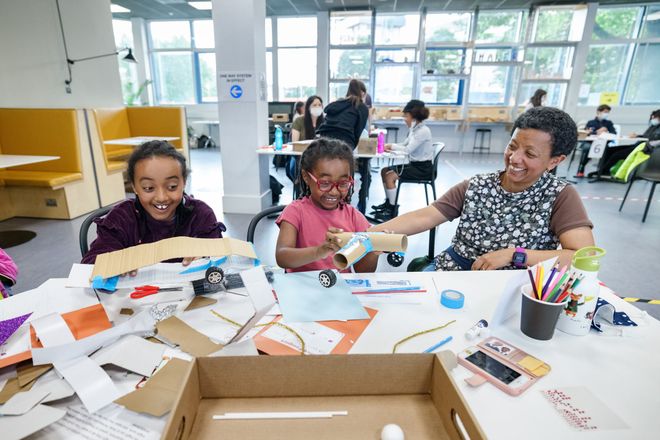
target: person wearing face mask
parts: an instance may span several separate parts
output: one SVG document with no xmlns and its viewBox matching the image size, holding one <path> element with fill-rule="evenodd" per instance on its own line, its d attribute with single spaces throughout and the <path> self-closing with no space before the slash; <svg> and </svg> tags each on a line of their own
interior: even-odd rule
<svg viewBox="0 0 660 440">
<path fill-rule="evenodd" d="M 588 121 L 585 128 L 589 133 L 589 135 L 599 135 L 605 133 L 617 134 L 616 130 L 610 118 L 611 106 L 604 104 L 597 107 L 597 114 L 595 119 Z M 584 142 L 581 147 L 581 156 L 577 173 L 575 177 L 579 178 L 584 177 L 584 171 L 586 166 L 590 159 L 588 156 L 591 144 Z"/>
<path fill-rule="evenodd" d="M 577 141 L 577 127 L 571 116 L 559 109 L 548 107 L 538 107 L 529 110 L 518 117 L 514 124 L 514 132 L 504 153 L 504 170 L 477 175 L 454 186 L 430 205 L 373 227 L 369 231 L 386 231 L 411 235 L 425 232 L 434 227 L 458 219 L 458 225 L 450 245 L 423 270 L 427 271 L 520 269 L 557 256 L 561 266 L 569 264 L 576 250 L 594 244 L 593 227 L 578 193 L 570 183 L 553 175 L 549 172 L 559 165 L 573 149 Z"/>
<path fill-rule="evenodd" d="M 395 216 L 398 206 L 395 206 L 396 190 L 396 183 L 399 178 L 422 180 L 420 179 L 431 179 L 433 174 L 433 159 L 434 151 L 431 130 L 424 122 L 429 116 L 429 109 L 425 107 L 425 102 L 418 100 L 412 100 L 406 104 L 403 110 L 404 121 L 410 129 L 407 137 L 402 144 L 385 144 L 385 150 L 404 152 L 408 154 L 410 163 L 402 167 L 385 167 L 380 171 L 386 195 L 384 204 L 371 206 L 375 210 L 370 214 L 381 220 L 388 220 Z"/>
<path fill-rule="evenodd" d="M 308 98 L 304 106 L 304 117 L 295 119 L 292 125 L 291 138 L 293 142 L 298 142 L 296 141 L 314 139 L 316 128 L 320 126 L 323 122 L 323 100 L 318 96 L 315 95 Z"/>
<path fill-rule="evenodd" d="M 645 138 L 649 140 L 649 144 L 660 140 L 660 109 L 655 109 L 651 114 L 649 118 L 649 126 L 640 136 L 635 133 L 631 133 L 630 136 L 632 138 Z"/>
</svg>

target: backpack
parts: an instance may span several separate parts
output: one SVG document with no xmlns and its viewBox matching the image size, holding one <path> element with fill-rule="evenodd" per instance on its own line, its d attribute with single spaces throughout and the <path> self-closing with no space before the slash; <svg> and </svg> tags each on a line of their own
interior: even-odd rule
<svg viewBox="0 0 660 440">
<path fill-rule="evenodd" d="M 280 197 L 282 193 L 282 188 L 284 187 L 274 176 L 270 175 L 270 186 L 272 198 L 272 204 L 275 205 L 279 202 Z"/>
<path fill-rule="evenodd" d="M 197 147 L 198 149 L 207 148 L 213 148 L 217 147 L 213 139 L 206 135 L 200 135 L 197 141 Z"/>
</svg>

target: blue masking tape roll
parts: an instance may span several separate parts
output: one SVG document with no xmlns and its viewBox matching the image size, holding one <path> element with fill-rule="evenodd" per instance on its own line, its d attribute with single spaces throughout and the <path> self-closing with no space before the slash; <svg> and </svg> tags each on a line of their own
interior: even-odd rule
<svg viewBox="0 0 660 440">
<path fill-rule="evenodd" d="M 440 301 L 442 305 L 448 308 L 455 309 L 461 309 L 464 305 L 464 294 L 456 290 L 448 289 L 442 291 Z"/>
</svg>

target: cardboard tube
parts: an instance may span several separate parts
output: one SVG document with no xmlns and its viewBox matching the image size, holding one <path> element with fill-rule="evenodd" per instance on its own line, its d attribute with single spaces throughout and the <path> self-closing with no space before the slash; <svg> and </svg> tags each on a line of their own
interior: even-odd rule
<svg viewBox="0 0 660 440">
<path fill-rule="evenodd" d="M 351 244 L 354 234 L 349 232 L 335 234 L 341 241 L 344 246 L 337 252 L 333 258 L 333 262 L 338 269 L 343 270 L 359 261 L 368 251 L 391 252 L 404 252 L 407 248 L 407 236 L 403 234 L 369 233 L 359 233 L 369 238 L 371 246 L 370 250 L 364 242 L 355 239 Z"/>
</svg>

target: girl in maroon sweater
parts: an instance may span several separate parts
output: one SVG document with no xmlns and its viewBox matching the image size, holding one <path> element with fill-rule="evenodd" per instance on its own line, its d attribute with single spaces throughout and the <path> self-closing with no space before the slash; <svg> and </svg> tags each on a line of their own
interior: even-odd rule
<svg viewBox="0 0 660 440">
<path fill-rule="evenodd" d="M 186 159 L 169 143 L 162 141 L 150 141 L 137 148 L 128 160 L 128 176 L 136 196 L 135 200 L 130 199 L 118 204 L 103 218 L 95 220 L 97 227 L 97 237 L 81 262 L 87 264 L 94 264 L 97 255 L 145 243 L 149 243 L 177 236 L 184 236 L 202 238 L 220 238 L 226 229 L 223 223 L 218 222 L 212 209 L 203 202 L 184 194 L 187 175 Z M 188 265 L 193 258 L 185 258 L 183 264 Z"/>
</svg>

